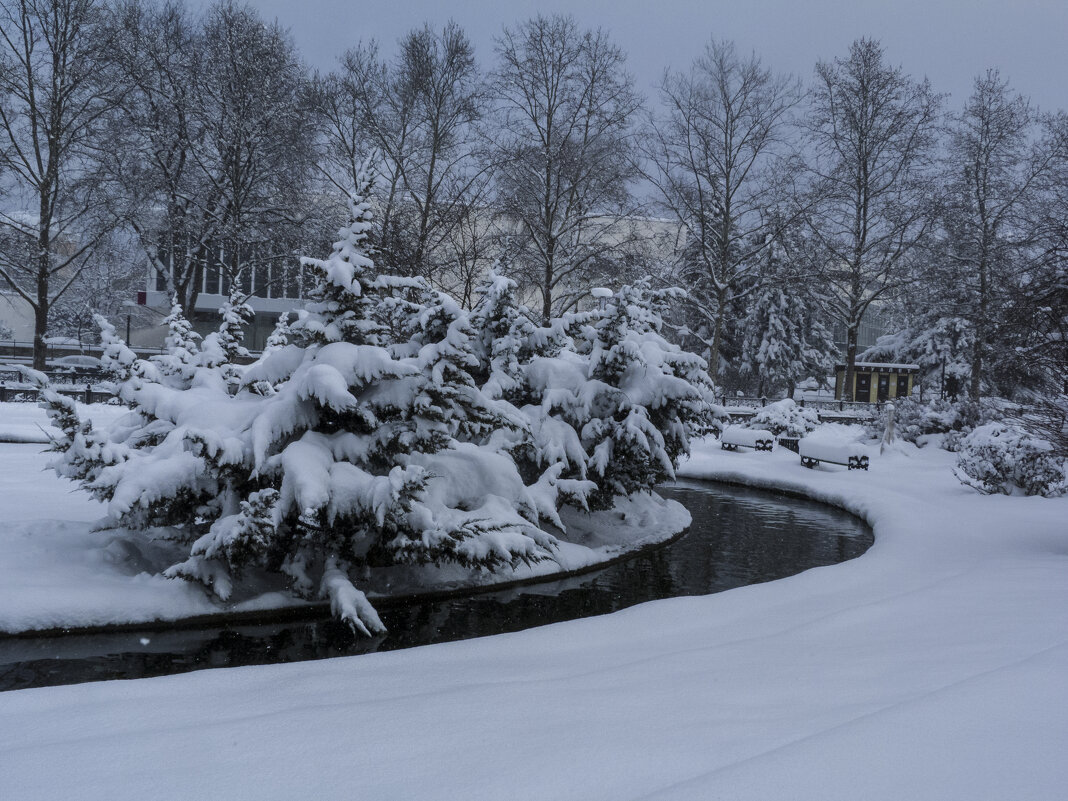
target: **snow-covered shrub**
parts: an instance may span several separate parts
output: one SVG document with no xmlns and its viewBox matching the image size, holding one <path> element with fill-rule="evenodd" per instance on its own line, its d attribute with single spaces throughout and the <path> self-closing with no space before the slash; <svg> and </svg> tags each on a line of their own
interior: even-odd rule
<svg viewBox="0 0 1068 801">
<path fill-rule="evenodd" d="M 896 437 L 915 444 L 920 437 L 936 434 L 946 434 L 964 429 L 967 419 L 962 412 L 962 404 L 940 399 L 924 402 L 915 399 L 907 398 L 893 401 Z M 867 426 L 869 435 L 875 437 L 881 437 L 886 427 L 886 408 L 880 408 L 878 413 Z"/>
<path fill-rule="evenodd" d="M 957 452 L 963 440 L 978 426 L 988 423 L 1001 416 L 990 402 L 977 403 L 965 400 L 957 401 L 937 398 L 923 402 L 913 398 L 894 400 L 896 437 L 915 444 L 923 437 L 941 434 L 940 447 L 951 452 Z M 882 436 L 886 427 L 886 407 L 881 406 L 874 418 L 866 425 L 869 436 L 877 438 Z"/>
<path fill-rule="evenodd" d="M 952 411 L 952 426 L 942 439 L 941 448 L 951 452 L 959 452 L 965 438 L 976 428 L 995 421 L 1001 416 L 989 401 L 977 402 L 967 400 L 950 403 Z M 947 419 L 950 418 L 951 412 L 947 410 L 945 414 Z"/>
<path fill-rule="evenodd" d="M 1012 494 L 1017 489 L 1028 495 L 1057 496 L 1068 491 L 1064 460 L 1055 456 L 1049 443 L 1032 437 L 1021 429 L 998 423 L 989 423 L 976 428 L 963 439 L 954 472 L 961 482 L 985 494 Z"/>
<path fill-rule="evenodd" d="M 704 433 L 712 426 L 712 386 L 702 359 L 667 342 L 660 334 L 662 308 L 671 293 L 652 290 L 642 283 L 602 295 L 603 309 L 566 315 L 543 327 L 535 326 L 528 311 L 516 303 L 515 283 L 492 274 L 473 317 L 483 391 L 515 404 L 527 422 L 524 433 L 512 449 L 525 475 L 531 478 L 542 471 L 552 471 L 565 501 L 596 509 L 609 508 L 617 497 L 644 491 L 669 478 L 693 435 Z"/>
<path fill-rule="evenodd" d="M 814 430 L 819 424 L 819 416 L 816 410 L 799 406 L 791 399 L 787 398 L 770 404 L 760 409 L 747 423 L 747 427 L 768 430 L 777 436 L 800 438 Z"/>
</svg>

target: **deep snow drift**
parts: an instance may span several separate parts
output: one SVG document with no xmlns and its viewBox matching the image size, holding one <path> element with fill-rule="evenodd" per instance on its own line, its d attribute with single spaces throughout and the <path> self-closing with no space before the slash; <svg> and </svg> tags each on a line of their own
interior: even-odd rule
<svg viewBox="0 0 1068 801">
<path fill-rule="evenodd" d="M 1068 775 L 1068 499 L 979 496 L 952 478 L 952 454 L 925 448 L 873 458 L 868 474 L 832 467 L 804 470 L 794 453 L 725 453 L 714 442 L 699 447 L 684 473 L 790 488 L 849 507 L 874 523 L 876 544 L 858 560 L 707 597 L 681 598 L 521 633 L 367 656 L 289 665 L 207 671 L 168 678 L 19 691 L 0 695 L 0 797 L 21 799 L 274 798 L 535 799 L 894 799 L 1054 799 L 1062 797 Z"/>
</svg>

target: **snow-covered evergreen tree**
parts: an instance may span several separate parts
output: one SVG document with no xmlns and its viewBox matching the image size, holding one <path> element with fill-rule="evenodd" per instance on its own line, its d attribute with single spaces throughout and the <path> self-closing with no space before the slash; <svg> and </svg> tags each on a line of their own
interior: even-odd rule
<svg viewBox="0 0 1068 801">
<path fill-rule="evenodd" d="M 969 359 L 974 347 L 969 324 L 961 318 L 941 315 L 935 310 L 929 310 L 916 315 L 906 326 L 895 332 L 881 337 L 858 357 L 863 361 L 879 361 L 897 363 L 914 363 L 920 367 L 920 382 L 930 379 L 937 381 L 936 391 L 941 384 L 944 375 L 947 390 L 954 396 L 963 389 L 971 370 Z"/>
<path fill-rule="evenodd" d="M 521 312 L 517 299 L 518 285 L 514 280 L 497 274 L 495 270 L 490 272 L 483 284 L 478 288 L 479 302 L 471 316 L 474 354 L 478 360 L 478 379 L 482 388 L 491 398 L 511 398 L 522 384 L 522 372 L 519 360 L 524 341 L 528 338 L 531 323 Z"/>
<path fill-rule="evenodd" d="M 596 333 L 589 359 L 589 386 L 584 389 L 590 418 L 579 432 L 590 455 L 590 474 L 600 485 L 592 500 L 596 507 L 607 508 L 614 497 L 651 489 L 655 484 L 673 477 L 679 457 L 688 450 L 689 435 L 709 422 L 712 385 L 703 360 L 672 345 L 660 335 L 663 308 L 671 291 L 653 291 L 643 284 L 622 287 L 607 303 L 605 310 L 593 326 Z"/>
<path fill-rule="evenodd" d="M 96 314 L 93 318 L 100 330 L 100 336 L 102 352 L 101 359 L 102 366 L 109 379 L 116 385 L 117 393 L 121 398 L 121 389 L 136 376 L 143 376 L 148 372 L 155 373 L 146 362 L 140 360 L 124 340 L 119 337 L 114 326 L 102 315 Z"/>
<path fill-rule="evenodd" d="M 251 354 L 243 344 L 244 330 L 251 322 L 254 316 L 254 311 L 237 289 L 235 283 L 227 300 L 219 310 L 221 321 L 219 328 L 204 338 L 201 347 L 198 366 L 208 371 L 215 371 L 230 393 L 235 393 L 240 383 L 242 367 L 237 359 L 247 359 Z"/>
<path fill-rule="evenodd" d="M 556 517 L 545 486 L 526 486 L 509 455 L 471 436 L 474 424 L 499 427 L 515 410 L 482 394 L 467 371 L 476 365 L 465 317 L 455 305 L 425 288 L 379 276 L 365 246 L 369 207 L 357 197 L 351 221 L 328 259 L 307 262 L 318 278 L 314 301 L 293 326 L 297 342 L 272 351 L 249 367 L 236 394 L 200 373 L 165 372 L 163 383 L 131 380 L 130 398 L 144 424 L 129 435 L 136 458 L 104 467 L 91 481 L 105 493 L 114 523 L 130 527 L 169 526 L 190 542 L 189 557 L 167 571 L 167 575 L 201 581 L 223 600 L 232 594 L 235 580 L 247 568 L 279 569 L 291 576 L 295 590 L 327 596 L 339 615 L 365 634 L 382 629 L 380 620 L 349 578 L 356 569 L 395 562 L 453 562 L 484 569 L 553 558 L 557 541 L 540 527 L 541 516 Z M 413 339 L 395 342 L 377 314 L 402 292 L 413 317 L 403 323 Z M 176 352 L 186 331 L 178 314 L 171 316 L 171 351 L 160 362 L 166 369 L 185 364 Z M 277 387 L 269 397 L 247 390 L 263 380 Z"/>
<path fill-rule="evenodd" d="M 289 312 L 280 315 L 272 332 L 266 340 L 263 352 L 268 353 L 278 350 L 289 344 L 291 333 L 289 325 Z"/>
<path fill-rule="evenodd" d="M 57 468 L 107 502 L 112 524 L 129 528 L 168 527 L 171 539 L 189 544 L 188 555 L 164 574 L 201 582 L 222 600 L 231 597 L 245 572 L 281 571 L 295 592 L 328 598 L 336 613 L 363 634 L 382 630 L 381 621 L 351 578 L 375 567 L 399 563 L 452 563 L 487 570 L 554 558 L 559 543 L 547 528 L 565 531 L 561 504 L 608 509 L 617 497 L 649 489 L 672 474 L 675 464 L 707 413 L 711 387 L 702 360 L 667 343 L 659 333 L 663 293 L 625 286 L 599 311 L 575 313 L 536 327 L 516 301 L 514 284 L 491 276 L 480 308 L 473 316 L 420 280 L 380 275 L 368 247 L 370 207 L 362 195 L 353 199 L 350 220 L 328 258 L 303 262 L 315 281 L 311 301 L 291 327 L 289 344 L 277 343 L 228 383 L 217 362 L 239 356 L 234 311 L 200 349 L 179 310 L 169 317 L 168 352 L 151 364 L 138 361 L 105 324 L 108 363 L 131 412 L 100 437 L 73 415 L 61 421 L 71 440 L 82 435 L 87 447 L 66 449 Z"/>
<path fill-rule="evenodd" d="M 174 387 L 184 388 L 190 385 L 195 375 L 200 359 L 200 336 L 194 332 L 191 323 L 185 318 L 180 305 L 175 298 L 169 315 L 163 320 L 168 329 L 168 334 L 164 343 L 164 353 L 152 360 L 157 364 L 162 380 Z"/>
<path fill-rule="evenodd" d="M 617 497 L 647 490 L 672 475 L 678 458 L 687 449 L 689 435 L 704 431 L 710 420 L 712 389 L 703 360 L 668 343 L 660 334 L 663 309 L 672 292 L 654 292 L 644 285 L 628 286 L 606 295 L 604 308 L 552 318 L 546 326 L 533 326 L 526 311 L 516 304 L 514 283 L 491 274 L 473 316 L 483 387 L 519 407 L 527 422 L 523 437 L 511 449 L 525 476 L 557 486 L 560 499 L 584 507 L 607 509 Z"/>
<path fill-rule="evenodd" d="M 755 392 L 761 396 L 777 396 L 782 394 L 791 399 L 796 386 L 805 378 L 814 377 L 822 380 L 833 373 L 835 348 L 832 334 L 821 322 L 818 311 L 821 307 L 821 299 L 811 286 L 797 281 L 791 273 L 796 271 L 790 263 L 802 258 L 803 245 L 796 233 L 790 232 L 768 246 L 761 281 L 750 297 L 742 331 L 740 371 L 743 377 L 755 379 Z"/>
</svg>

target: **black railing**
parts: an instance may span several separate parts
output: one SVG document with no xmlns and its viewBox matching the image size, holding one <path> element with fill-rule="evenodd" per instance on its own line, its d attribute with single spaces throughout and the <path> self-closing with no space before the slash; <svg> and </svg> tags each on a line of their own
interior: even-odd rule
<svg viewBox="0 0 1068 801">
<path fill-rule="evenodd" d="M 73 386 L 60 386 L 56 385 L 52 387 L 58 394 L 70 396 L 86 404 L 106 402 L 115 396 L 113 392 L 107 388 L 87 384 L 83 387 Z M 26 385 L 9 386 L 4 382 L 0 382 L 0 402 L 18 402 L 33 403 L 38 401 L 41 389 Z"/>
<path fill-rule="evenodd" d="M 818 400 L 802 399 L 796 402 L 799 407 L 814 409 L 818 411 L 835 411 L 844 413 L 854 411 L 872 414 L 881 408 L 883 402 L 874 403 L 840 400 Z M 769 399 L 765 397 L 739 396 L 724 396 L 717 402 L 724 407 L 755 410 L 762 408 L 781 399 Z"/>
<path fill-rule="evenodd" d="M 73 356 L 84 355 L 98 357 L 102 356 L 103 348 L 99 345 L 68 343 L 48 343 L 46 353 L 46 360 L 50 361 L 66 356 Z M 27 360 L 33 359 L 33 342 L 22 340 L 0 340 L 0 358 L 6 359 Z M 144 357 L 161 354 L 165 352 L 163 347 L 132 346 L 132 350 L 139 356 Z"/>
<path fill-rule="evenodd" d="M 76 369 L 55 369 L 43 371 L 51 384 L 61 385 L 97 384 L 108 380 L 106 373 L 102 370 L 90 368 L 80 368 Z M 0 367 L 0 382 L 16 383 L 20 384 L 28 382 L 27 378 L 19 371 L 9 365 Z"/>
</svg>

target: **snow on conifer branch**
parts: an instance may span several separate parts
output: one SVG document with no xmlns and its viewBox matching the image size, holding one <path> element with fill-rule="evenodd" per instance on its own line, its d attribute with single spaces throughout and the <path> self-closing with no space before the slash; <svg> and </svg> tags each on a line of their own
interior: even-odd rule
<svg viewBox="0 0 1068 801">
<path fill-rule="evenodd" d="M 388 564 L 454 563 L 480 572 L 557 559 L 564 506 L 608 510 L 618 497 L 649 490 L 668 477 L 706 416 L 709 383 L 702 360 L 671 345 L 659 334 L 664 295 L 641 285 L 623 288 L 608 298 L 603 309 L 569 314 L 539 326 L 517 301 L 515 283 L 491 274 L 473 314 L 421 280 L 380 274 L 368 243 L 372 220 L 368 179 L 350 202 L 350 218 L 328 258 L 302 260 L 314 282 L 309 303 L 289 326 L 283 317 L 262 357 L 245 368 L 236 362 L 247 354 L 239 340 L 248 310 L 237 296 L 223 306 L 221 327 L 200 344 L 177 304 L 169 317 L 165 354 L 148 362 L 139 361 L 104 322 L 105 362 L 131 412 L 104 434 L 80 428 L 74 410 L 62 410 L 67 441 L 81 437 L 85 446 L 68 447 L 55 468 L 108 502 L 112 525 L 134 528 L 165 527 L 189 549 L 164 575 L 201 582 L 223 601 L 235 598 L 246 575 L 268 572 L 286 576 L 292 592 L 308 597 L 318 592 L 360 634 L 375 634 L 385 629 L 353 577 Z"/>
</svg>

